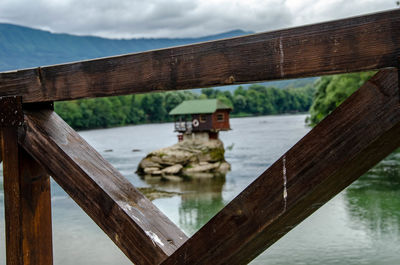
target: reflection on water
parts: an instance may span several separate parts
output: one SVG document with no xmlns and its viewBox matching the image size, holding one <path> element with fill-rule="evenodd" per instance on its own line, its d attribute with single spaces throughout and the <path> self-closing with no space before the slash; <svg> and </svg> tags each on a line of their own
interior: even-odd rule
<svg viewBox="0 0 400 265">
<path fill-rule="evenodd" d="M 250 118 L 232 119 L 231 125 L 234 130 L 220 134 L 225 146 L 233 146 L 226 150 L 226 159 L 232 166 L 232 170 L 223 178 L 200 179 L 179 182 L 145 181 L 135 174 L 137 164 L 148 153 L 156 149 L 174 144 L 176 140 L 172 124 L 156 124 L 87 131 L 79 133 L 137 187 L 148 187 L 175 193 L 180 195 L 156 199 L 152 202 L 190 236 L 194 233 L 304 135 L 310 130 L 304 126 L 305 115 L 287 115 Z M 338 264 L 400 264 L 400 165 L 400 151 L 393 154 L 299 225 L 251 263 L 275 265 L 282 264 L 307 264 L 311 265 L 324 264 L 331 265 Z M 54 255 L 54 265 L 107 265 L 112 264 L 127 265 L 131 263 L 112 242 L 70 198 L 59 186 L 52 181 L 52 200 Z M 4 221 L 3 192 L 0 188 L 0 264 L 5 264 L 4 245 Z"/>
<path fill-rule="evenodd" d="M 208 183 L 207 182 L 208 186 L 213 186 L 212 190 L 204 193 L 200 195 L 195 193 L 189 193 L 182 195 L 182 201 L 179 208 L 179 225 L 185 228 L 186 231 L 191 231 L 190 235 L 196 231 L 220 210 L 224 207 L 224 203 L 222 197 L 222 186 L 224 183 L 224 181 L 217 180 L 212 183 Z M 204 183 L 199 183 L 202 185 Z M 224 180 L 223 178 L 220 179 Z"/>
<path fill-rule="evenodd" d="M 225 183 L 225 177 L 214 177 L 216 178 L 194 179 L 190 181 L 176 182 L 167 182 L 161 181 L 150 183 L 154 187 L 158 189 L 179 191 L 181 194 L 181 200 L 178 207 L 179 219 L 178 225 L 188 234 L 191 235 L 194 233 L 220 210 L 225 206 L 222 195 L 223 187 Z"/>
<path fill-rule="evenodd" d="M 388 236 L 400 238 L 400 150 L 398 150 L 376 166 L 363 176 L 350 187 L 347 190 L 345 194 L 346 196 L 347 206 L 350 217 L 358 224 L 363 225 L 366 229 L 373 237 Z"/>
</svg>

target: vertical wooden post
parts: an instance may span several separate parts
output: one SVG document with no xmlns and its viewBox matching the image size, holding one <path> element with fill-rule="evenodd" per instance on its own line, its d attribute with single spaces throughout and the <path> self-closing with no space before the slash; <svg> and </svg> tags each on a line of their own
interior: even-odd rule
<svg viewBox="0 0 400 265">
<path fill-rule="evenodd" d="M 19 171 L 21 208 L 22 218 L 22 230 L 23 236 L 22 240 L 23 260 L 23 265 L 49 265 L 53 264 L 52 245 L 52 233 L 51 210 L 50 177 L 38 163 L 24 150 L 19 147 Z"/>
<path fill-rule="evenodd" d="M 0 109 L 1 147 L 3 162 L 5 214 L 6 228 L 6 257 L 7 265 L 52 265 L 52 244 L 51 211 L 50 183 L 48 174 L 37 164 L 35 160 L 22 149 L 18 145 L 18 131 L 22 130 L 23 118 L 21 98 L 17 97 L 10 97 L 6 98 L 0 98 Z"/>
<path fill-rule="evenodd" d="M 2 146 L 1 142 L 2 136 L 2 132 L 0 128 L 0 164 L 2 161 Z"/>
<path fill-rule="evenodd" d="M 21 208 L 19 197 L 20 191 L 19 179 L 18 158 L 17 128 L 2 128 L 2 156 L 4 157 L 3 170 L 4 182 L 3 180 L 4 194 L 5 212 L 6 234 L 6 257 L 7 265 L 16 265 L 23 264 L 22 259 L 23 255 L 21 245 L 21 241 L 22 237 L 20 212 Z"/>
</svg>

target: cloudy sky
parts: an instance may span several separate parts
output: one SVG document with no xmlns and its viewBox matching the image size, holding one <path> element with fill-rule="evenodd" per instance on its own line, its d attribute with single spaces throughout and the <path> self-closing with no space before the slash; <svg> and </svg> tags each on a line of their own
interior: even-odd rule
<svg viewBox="0 0 400 265">
<path fill-rule="evenodd" d="M 92 35 L 113 38 L 156 37 L 195 37 L 219 33 L 235 29 L 240 29 L 257 32 L 267 31 L 358 15 L 396 8 L 396 0 L 236 0 L 105 0 L 0 0 L 0 22 L 10 23 L 37 28 L 59 33 L 67 33 L 81 35 Z"/>
</svg>

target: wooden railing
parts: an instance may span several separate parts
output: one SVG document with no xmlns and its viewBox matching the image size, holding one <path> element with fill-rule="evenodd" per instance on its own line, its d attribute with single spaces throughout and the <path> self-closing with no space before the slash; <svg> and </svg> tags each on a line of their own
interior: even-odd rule
<svg viewBox="0 0 400 265">
<path fill-rule="evenodd" d="M 0 73 L 0 121 L 4 181 L 7 265 L 22 264 L 52 264 L 51 209 L 49 175 L 53 178 L 104 231 L 134 264 L 246 264 L 400 145 L 400 96 L 399 91 L 400 9 L 370 15 L 313 25 L 198 44 L 88 61 Z M 106 161 L 53 111 L 52 101 L 204 87 L 360 71 L 379 70 L 373 77 L 278 160 L 195 234 L 190 239 L 113 167 Z"/>
</svg>

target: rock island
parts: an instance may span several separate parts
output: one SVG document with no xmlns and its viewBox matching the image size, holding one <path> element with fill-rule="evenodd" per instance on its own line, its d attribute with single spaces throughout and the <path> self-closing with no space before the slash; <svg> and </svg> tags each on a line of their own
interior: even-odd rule
<svg viewBox="0 0 400 265">
<path fill-rule="evenodd" d="M 178 135 L 178 143 L 171 146 L 154 151 L 150 153 L 140 162 L 137 170 L 138 174 L 146 178 L 157 178 L 175 181 L 179 181 L 185 178 L 210 178 L 216 176 L 224 176 L 230 169 L 230 164 L 225 161 L 224 155 L 225 151 L 223 143 L 219 138 L 219 132 L 222 131 L 230 130 L 229 114 L 232 109 L 215 98 L 207 100 L 189 100 L 183 102 L 172 110 L 169 114 L 174 116 L 174 128 Z"/>
</svg>

